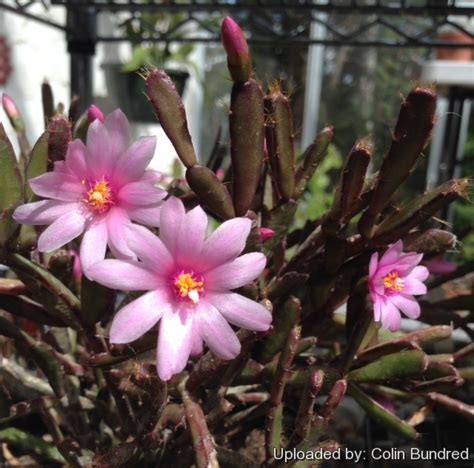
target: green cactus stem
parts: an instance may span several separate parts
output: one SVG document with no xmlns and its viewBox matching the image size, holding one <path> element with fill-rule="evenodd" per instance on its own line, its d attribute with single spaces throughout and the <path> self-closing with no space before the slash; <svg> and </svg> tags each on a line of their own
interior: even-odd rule
<svg viewBox="0 0 474 468">
<path fill-rule="evenodd" d="M 52 89 L 48 82 L 44 80 L 41 86 L 42 103 L 43 109 L 43 114 L 46 126 L 48 121 L 53 117 L 55 111 L 54 100 Z"/>
<path fill-rule="evenodd" d="M 21 255 L 12 253 L 6 256 L 5 261 L 14 271 L 25 275 L 36 280 L 64 303 L 68 308 L 54 308 L 54 315 L 66 325 L 76 330 L 81 330 L 81 325 L 78 319 L 80 312 L 80 302 L 76 296 L 60 281 L 42 267 L 32 262 Z"/>
<path fill-rule="evenodd" d="M 48 132 L 44 132 L 37 141 L 33 147 L 26 171 L 26 180 L 42 175 L 47 171 L 48 161 L 49 140 L 49 136 Z M 31 201 L 34 195 L 27 182 L 25 189 L 26 200 Z"/>
<path fill-rule="evenodd" d="M 260 362 L 264 364 L 269 363 L 279 351 L 281 351 L 285 344 L 288 335 L 292 328 L 298 323 L 299 323 L 301 311 L 301 304 L 298 298 L 290 296 L 274 314 L 273 328 L 270 335 L 265 339 L 263 343 L 257 359 Z"/>
<path fill-rule="evenodd" d="M 302 161 L 296 171 L 295 177 L 296 183 L 293 198 L 296 199 L 302 195 L 309 181 L 327 154 L 328 149 L 334 135 L 334 127 L 331 126 L 323 128 L 311 145 L 307 148 L 302 156 Z"/>
<path fill-rule="evenodd" d="M 58 114 L 53 116 L 48 125 L 48 170 L 52 170 L 54 162 L 64 160 L 66 155 L 69 143 L 72 139 L 72 128 L 69 120 L 64 114 Z"/>
<path fill-rule="evenodd" d="M 388 244 L 402 237 L 412 229 L 422 222 L 426 220 L 440 209 L 455 200 L 461 198 L 467 198 L 469 183 L 467 179 L 453 179 L 436 188 L 417 197 L 380 223 L 374 230 L 374 239 L 377 244 Z"/>
<path fill-rule="evenodd" d="M 270 394 L 265 436 L 266 457 L 267 461 L 272 459 L 274 450 L 278 450 L 281 445 L 282 424 L 283 410 L 283 395 L 285 386 L 291 375 L 291 368 L 301 334 L 301 326 L 295 325 L 289 332 L 283 351 L 281 353 L 276 369 L 272 387 Z"/>
<path fill-rule="evenodd" d="M 285 298 L 289 293 L 293 291 L 295 287 L 304 283 L 305 283 L 309 276 L 310 275 L 305 274 L 301 274 L 297 272 L 289 272 L 281 276 L 274 278 L 263 291 L 263 296 L 272 301 L 273 300 L 279 298 Z"/>
<path fill-rule="evenodd" d="M 186 381 L 183 381 L 179 387 L 183 402 L 186 418 L 192 438 L 197 468 L 218 468 L 217 454 L 213 437 L 209 431 L 203 411 L 200 405 L 194 400 L 186 389 Z"/>
<path fill-rule="evenodd" d="M 377 185 L 371 199 L 369 206 L 362 216 L 359 223 L 359 231 L 364 238 L 371 238 L 374 233 L 374 226 L 381 211 L 387 206 L 396 190 L 413 170 L 420 154 L 426 145 L 434 125 L 436 109 L 436 94 L 432 88 L 419 86 L 412 90 L 402 104 L 395 129 L 393 133 L 391 146 L 383 161 L 377 181 Z"/>
<path fill-rule="evenodd" d="M 43 458 L 51 462 L 60 463 L 64 463 L 64 459 L 56 447 L 52 443 L 46 442 L 41 438 L 13 427 L 6 429 L 0 430 L 0 441 L 25 452 L 30 453 L 34 453 Z"/>
<path fill-rule="evenodd" d="M 285 237 L 290 227 L 295 214 L 296 213 L 297 205 L 294 200 L 289 200 L 288 202 L 278 205 L 265 215 L 264 225 L 274 230 L 274 236 L 264 244 L 264 251 L 267 253 L 273 252 Z"/>
<path fill-rule="evenodd" d="M 66 325 L 58 318 L 50 315 L 49 310 L 26 296 L 20 296 L 0 295 L 0 308 L 16 316 L 35 321 L 37 323 L 50 326 L 63 327 Z"/>
<path fill-rule="evenodd" d="M 23 186 L 23 179 L 11 144 L 1 123 L 0 126 L 0 247 L 3 247 L 18 228 L 10 216 L 16 206 L 20 204 L 23 200 L 24 193 Z"/>
<path fill-rule="evenodd" d="M 309 437 L 313 415 L 314 405 L 316 397 L 318 396 L 323 386 L 325 375 L 322 370 L 310 370 L 308 379 L 301 396 L 301 400 L 295 422 L 295 428 L 292 436 L 290 439 L 290 446 L 294 446 L 298 444 Z"/>
<path fill-rule="evenodd" d="M 324 232 L 333 234 L 339 231 L 343 222 L 343 218 L 348 214 L 350 209 L 359 198 L 364 187 L 366 171 L 371 160 L 373 149 L 372 145 L 368 139 L 358 140 L 351 150 L 347 158 L 338 183 L 335 192 L 333 205 L 323 221 L 322 227 Z"/>
<path fill-rule="evenodd" d="M 264 151 L 264 112 L 263 93 L 258 81 L 251 79 L 242 84 L 235 84 L 232 89 L 229 125 L 231 144 L 232 176 L 232 195 L 236 216 L 243 216 L 251 207 L 261 175 Z"/>
<path fill-rule="evenodd" d="M 420 436 L 414 428 L 402 420 L 386 409 L 380 404 L 370 397 L 358 387 L 353 384 L 349 384 L 348 389 L 348 395 L 352 397 L 367 413 L 374 420 L 392 432 L 399 435 L 404 438 L 410 440 L 417 440 Z"/>
<path fill-rule="evenodd" d="M 397 351 L 405 349 L 416 349 L 421 350 L 421 347 L 432 343 L 450 338 L 453 330 L 451 326 L 443 325 L 439 325 L 421 329 L 404 335 L 396 339 L 380 343 L 374 346 L 365 349 L 357 355 L 357 360 L 360 362 L 372 361 L 379 358 L 384 355 L 394 353 Z"/>
<path fill-rule="evenodd" d="M 85 327 L 94 328 L 95 324 L 100 321 L 104 323 L 108 320 L 113 313 L 116 299 L 116 291 L 112 290 L 93 281 L 89 280 L 83 275 L 81 281 L 81 322 Z"/>
<path fill-rule="evenodd" d="M 457 242 L 457 236 L 448 231 L 439 229 L 429 229 L 423 232 L 411 233 L 404 238 L 405 251 L 414 251 L 428 255 L 443 253 L 447 251 L 455 249 Z"/>
<path fill-rule="evenodd" d="M 420 375 L 428 368 L 428 359 L 424 352 L 417 350 L 408 350 L 383 356 L 377 360 L 370 363 L 358 369 L 350 371 L 347 375 L 348 380 L 352 382 L 362 382 L 389 381 L 393 379 Z"/>
<path fill-rule="evenodd" d="M 292 198 L 295 190 L 295 163 L 293 125 L 291 108 L 289 99 L 281 92 L 278 83 L 271 87 L 269 94 L 264 98 L 267 122 L 266 125 L 266 141 L 268 154 L 272 170 L 272 175 L 278 189 L 280 196 L 285 202 Z"/>
<path fill-rule="evenodd" d="M 196 165 L 186 170 L 186 179 L 190 187 L 196 194 L 205 206 L 218 217 L 225 220 L 235 217 L 235 213 L 230 194 L 224 184 L 219 180 L 214 172 L 205 166 Z"/>
<path fill-rule="evenodd" d="M 145 77 L 146 83 L 147 95 L 152 105 L 158 119 L 164 131 L 172 143 L 182 163 L 188 168 L 194 166 L 197 162 L 194 148 L 188 128 L 185 109 L 180 96 L 172 80 L 165 71 L 156 69 L 147 73 Z"/>
<path fill-rule="evenodd" d="M 43 342 L 37 342 L 29 335 L 14 325 L 14 324 L 3 317 L 0 317 L 0 334 L 4 335 L 16 341 L 20 345 L 24 346 L 28 353 L 34 360 L 38 366 L 44 373 L 55 393 L 60 398 L 65 394 L 64 381 L 64 376 L 54 352 L 50 346 Z"/>
<path fill-rule="evenodd" d="M 436 392 L 432 392 L 427 395 L 430 400 L 445 407 L 446 408 L 464 417 L 470 421 L 474 423 L 474 406 L 465 403 L 446 395 Z"/>
</svg>

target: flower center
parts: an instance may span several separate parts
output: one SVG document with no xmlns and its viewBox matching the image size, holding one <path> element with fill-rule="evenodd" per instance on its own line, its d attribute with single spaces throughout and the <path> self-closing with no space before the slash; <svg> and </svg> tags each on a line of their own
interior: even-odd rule
<svg viewBox="0 0 474 468">
<path fill-rule="evenodd" d="M 198 280 L 193 272 L 185 272 L 183 271 L 175 277 L 173 283 L 176 295 L 181 299 L 188 299 L 194 304 L 198 304 L 200 297 L 200 293 L 204 293 L 204 283 L 202 277 Z"/>
<path fill-rule="evenodd" d="M 93 183 L 89 183 L 90 188 L 86 194 L 84 200 L 88 207 L 93 211 L 98 213 L 102 213 L 106 211 L 115 203 L 112 190 L 108 181 L 103 177 L 99 180 Z M 83 180 L 83 184 L 87 183 Z"/>
<path fill-rule="evenodd" d="M 386 291 L 393 292 L 399 292 L 403 290 L 404 285 L 404 281 L 403 279 L 399 277 L 399 273 L 396 270 L 392 271 L 383 278 L 383 283 Z"/>
</svg>

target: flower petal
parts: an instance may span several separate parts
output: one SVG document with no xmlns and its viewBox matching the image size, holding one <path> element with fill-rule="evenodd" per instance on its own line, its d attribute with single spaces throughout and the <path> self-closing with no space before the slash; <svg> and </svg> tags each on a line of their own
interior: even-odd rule
<svg viewBox="0 0 474 468">
<path fill-rule="evenodd" d="M 107 234 L 107 226 L 105 217 L 101 217 L 103 218 L 92 221 L 86 229 L 83 236 L 80 248 L 80 256 L 79 254 L 82 270 L 87 277 L 88 275 L 88 271 L 91 266 L 100 261 L 104 260 L 106 251 L 108 235 Z"/>
<path fill-rule="evenodd" d="M 195 318 L 199 324 L 200 336 L 215 355 L 222 359 L 234 359 L 240 353 L 241 345 L 235 333 L 228 323 L 213 305 L 207 301 L 203 300 L 198 303 Z"/>
<path fill-rule="evenodd" d="M 217 291 L 228 290 L 237 288 L 247 284 L 257 278 L 262 272 L 266 264 L 266 257 L 261 253 L 254 252 L 243 255 L 232 261 L 219 266 L 205 273 L 205 279 L 206 289 Z"/>
<path fill-rule="evenodd" d="M 128 208 L 127 211 L 129 216 L 132 220 L 150 227 L 158 227 L 160 224 L 160 219 L 162 203 L 161 200 L 158 204 L 152 205 L 144 207 L 135 208 Z"/>
<path fill-rule="evenodd" d="M 184 309 L 173 311 L 165 311 L 160 323 L 159 337 L 157 351 L 157 371 L 160 378 L 165 381 L 169 380 L 173 375 L 182 371 L 185 367 L 191 352 L 193 343 L 193 315 L 189 313 Z"/>
<path fill-rule="evenodd" d="M 38 240 L 38 249 L 42 252 L 50 252 L 64 245 L 80 235 L 84 231 L 86 220 L 82 213 L 78 211 L 70 213 L 64 214 L 51 224 L 40 236 Z"/>
<path fill-rule="evenodd" d="M 402 240 L 399 240 L 391 246 L 383 255 L 380 260 L 379 265 L 379 267 L 383 267 L 391 264 L 397 261 L 398 258 L 402 252 L 403 248 L 403 244 Z"/>
<path fill-rule="evenodd" d="M 264 306 L 237 293 L 207 293 L 204 300 L 213 304 L 226 320 L 232 324 L 248 330 L 259 331 L 265 331 L 269 329 L 272 321 L 272 315 Z"/>
<path fill-rule="evenodd" d="M 66 156 L 66 167 L 69 172 L 73 174 L 79 179 L 86 178 L 88 173 L 86 157 L 86 149 L 84 144 L 80 139 L 76 139 L 69 144 Z"/>
<path fill-rule="evenodd" d="M 116 109 L 106 117 L 104 125 L 107 130 L 110 137 L 110 142 L 112 146 L 112 155 L 117 158 L 127 149 L 130 144 L 130 132 L 129 123 L 124 113 L 120 109 Z"/>
<path fill-rule="evenodd" d="M 91 266 L 88 273 L 91 279 L 113 289 L 131 291 L 155 290 L 162 284 L 156 274 L 138 262 L 112 259 L 107 259 Z"/>
<path fill-rule="evenodd" d="M 164 177 L 162 173 L 160 171 L 148 169 L 144 172 L 143 176 L 138 181 L 145 182 L 158 183 L 162 181 Z"/>
<path fill-rule="evenodd" d="M 40 176 L 30 179 L 29 182 L 31 189 L 36 195 L 49 198 L 66 201 L 80 201 L 85 190 L 79 179 L 61 172 L 49 172 Z"/>
<path fill-rule="evenodd" d="M 191 355 L 193 356 L 197 356 L 203 353 L 203 346 L 204 345 L 203 340 L 201 337 L 200 332 L 199 325 L 197 320 L 193 320 L 193 335 L 192 340 Z"/>
<path fill-rule="evenodd" d="M 381 319 L 382 312 L 383 300 L 377 295 L 374 296 L 376 297 L 372 297 L 374 306 L 374 321 L 378 323 Z"/>
<path fill-rule="evenodd" d="M 154 155 L 156 144 L 156 137 L 141 137 L 132 143 L 130 147 L 124 151 L 117 162 L 114 172 L 114 175 L 125 182 L 137 180 L 143 176 L 147 167 L 152 159 Z"/>
<path fill-rule="evenodd" d="M 163 289 L 158 289 L 145 294 L 128 304 L 120 310 L 118 312 L 113 319 L 110 331 L 110 343 L 129 343 L 139 338 L 156 324 L 162 317 L 165 312 L 171 310 L 167 292 Z"/>
<path fill-rule="evenodd" d="M 416 319 L 420 316 L 421 310 L 418 301 L 411 296 L 402 294 L 397 294 L 399 295 L 394 295 L 390 297 L 391 302 L 407 316 L 412 319 Z"/>
<path fill-rule="evenodd" d="M 126 212 L 122 208 L 114 207 L 108 212 L 107 219 L 107 224 L 108 244 L 115 257 L 123 259 L 136 260 L 136 256 L 127 244 L 127 229 L 132 224 Z"/>
<path fill-rule="evenodd" d="M 187 264 L 192 265 L 200 261 L 203 257 L 201 253 L 206 233 L 208 221 L 207 216 L 203 209 L 199 206 L 197 206 L 185 214 L 185 218 L 180 230 L 176 246 L 176 250 L 175 254 L 178 262 L 183 266 Z"/>
<path fill-rule="evenodd" d="M 146 228 L 132 223 L 128 228 L 127 235 L 127 240 L 130 248 L 148 268 L 156 272 L 165 275 L 171 271 L 174 267 L 175 263 L 173 258 L 165 246 L 159 238 Z"/>
<path fill-rule="evenodd" d="M 183 203 L 177 197 L 171 197 L 166 201 L 164 202 L 161 208 L 160 219 L 160 237 L 163 242 L 171 253 L 174 254 L 177 248 L 177 244 L 182 227 L 183 228 L 185 221 L 185 211 Z"/>
<path fill-rule="evenodd" d="M 369 268 L 369 279 L 371 279 L 373 277 L 377 270 L 378 262 L 378 252 L 374 252 L 376 253 L 373 253 L 370 259 Z"/>
<path fill-rule="evenodd" d="M 38 202 L 28 203 L 17 207 L 12 216 L 14 220 L 18 223 L 33 225 L 43 225 L 50 224 L 63 215 L 71 212 L 79 208 L 78 202 L 67 202 L 55 200 L 43 200 Z"/>
<path fill-rule="evenodd" d="M 398 309 L 390 300 L 386 300 L 382 308 L 382 318 L 381 316 L 382 327 L 391 331 L 399 331 L 401 324 L 401 317 L 400 313 Z"/>
<path fill-rule="evenodd" d="M 234 218 L 223 223 L 208 237 L 204 244 L 202 252 L 202 257 L 207 265 L 207 269 L 213 268 L 219 265 L 234 259 L 243 251 L 248 236 L 251 228 L 251 221 L 246 218 Z"/>
<path fill-rule="evenodd" d="M 115 163 L 115 159 L 116 155 L 112 153 L 113 149 L 111 139 L 105 125 L 97 119 L 89 125 L 87 135 L 87 142 L 86 149 L 87 161 L 88 171 L 94 178 L 99 179 L 106 175 L 111 176 Z"/>
<path fill-rule="evenodd" d="M 416 266 L 410 273 L 410 277 L 416 279 L 420 281 L 425 281 L 428 277 L 430 273 L 429 269 L 427 267 L 423 266 Z"/>
<path fill-rule="evenodd" d="M 126 184 L 119 190 L 118 195 L 119 200 L 127 204 L 143 206 L 154 204 L 164 199 L 167 195 L 166 191 L 156 187 L 153 184 L 144 182 L 133 182 Z"/>
<path fill-rule="evenodd" d="M 404 284 L 402 292 L 405 294 L 414 295 L 421 295 L 426 294 L 427 290 L 427 288 L 425 284 L 424 284 L 420 281 L 410 276 L 404 278 Z"/>
</svg>

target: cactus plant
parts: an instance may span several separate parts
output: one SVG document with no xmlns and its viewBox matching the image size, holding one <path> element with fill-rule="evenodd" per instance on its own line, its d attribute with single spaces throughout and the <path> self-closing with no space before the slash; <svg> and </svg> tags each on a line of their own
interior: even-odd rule
<svg viewBox="0 0 474 468">
<path fill-rule="evenodd" d="M 342 403 L 350 398 L 375 422 L 403 439 L 416 442 L 421 437 L 416 427 L 436 404 L 472 422 L 474 406 L 459 400 L 457 391 L 472 378 L 472 343 L 438 354 L 433 343 L 451 338 L 455 327 L 473 335 L 469 327 L 473 302 L 471 294 L 442 300 L 414 297 L 473 270 L 473 265 L 462 266 L 441 277 L 427 279 L 430 259 L 454 247 L 456 236 L 440 228 L 435 216 L 439 209 L 467 194 L 467 180 L 453 180 L 399 207 L 389 202 L 412 169 L 429 136 L 433 122 L 436 96 L 432 87 L 417 86 L 403 102 L 391 147 L 378 172 L 367 174 L 373 148 L 368 139 L 360 139 L 349 152 L 327 212 L 298 229 L 293 219 L 311 178 L 325 156 L 335 128 L 325 127 L 297 161 L 290 99 L 274 84 L 266 95 L 252 73 L 250 52 L 238 24 L 229 18 L 223 23 L 223 39 L 233 82 L 230 112 L 230 173 L 223 179 L 199 159 L 188 130 L 185 110 L 170 78 L 162 70 L 150 70 L 144 77 L 150 103 L 186 170 L 187 187 L 179 180 L 168 185 L 169 195 L 156 186 L 162 179 L 152 171 L 144 171 L 154 147 L 153 139 L 143 138 L 130 145 L 126 118 L 118 110 L 106 118 L 96 106 L 75 121 L 54 109 L 51 89 L 43 86 L 44 111 L 49 120 L 47 129 L 32 149 L 23 143 L 19 163 L 2 126 L 0 130 L 0 262 L 9 268 L 0 282 L 0 344 L 3 350 L 0 374 L 0 437 L 6 456 L 41 466 L 169 466 L 179 460 L 180 466 L 281 466 L 281 450 L 300 450 L 313 454 L 336 449 L 348 441 L 327 439 Z M 381 403 L 384 397 L 402 401 L 416 397 L 418 408 L 406 421 Z M 402 331 L 399 310 L 427 325 L 413 332 Z M 20 140 L 25 137 L 9 99 L 2 99 Z M 251 432 L 264 449 L 247 451 Z M 208 216 L 218 228 L 206 237 Z M 76 268 L 78 250 L 83 272 Z"/>
</svg>

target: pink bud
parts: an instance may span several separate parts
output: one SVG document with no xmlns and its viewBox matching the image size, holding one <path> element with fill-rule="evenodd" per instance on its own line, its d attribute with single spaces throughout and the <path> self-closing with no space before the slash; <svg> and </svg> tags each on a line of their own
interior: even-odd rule
<svg viewBox="0 0 474 468">
<path fill-rule="evenodd" d="M 270 228 L 263 227 L 259 229 L 259 231 L 260 237 L 262 242 L 265 242 L 274 237 L 275 231 Z"/>
<path fill-rule="evenodd" d="M 221 30 L 222 41 L 228 57 L 228 66 L 233 80 L 238 83 L 245 82 L 250 78 L 251 72 L 251 58 L 247 42 L 243 32 L 239 25 L 230 17 L 225 17 L 222 23 Z"/>
<path fill-rule="evenodd" d="M 20 116 L 18 109 L 15 103 L 11 97 L 4 93 L 2 96 L 2 105 L 5 111 L 5 112 L 10 120 L 18 119 Z"/>
<path fill-rule="evenodd" d="M 239 65 L 245 60 L 249 60 L 250 56 L 248 45 L 243 32 L 240 27 L 232 18 L 228 16 L 223 20 L 221 28 L 222 40 L 223 44 L 228 56 L 230 64 Z"/>
<path fill-rule="evenodd" d="M 98 120 L 101 122 L 104 122 L 105 118 L 103 113 L 100 109 L 100 108 L 94 105 L 91 105 L 88 110 L 88 114 L 87 112 L 89 123 L 95 122 L 93 121 Z"/>
<path fill-rule="evenodd" d="M 222 168 L 218 168 L 216 172 L 216 175 L 219 180 L 223 180 L 225 176 L 225 172 Z"/>
</svg>

